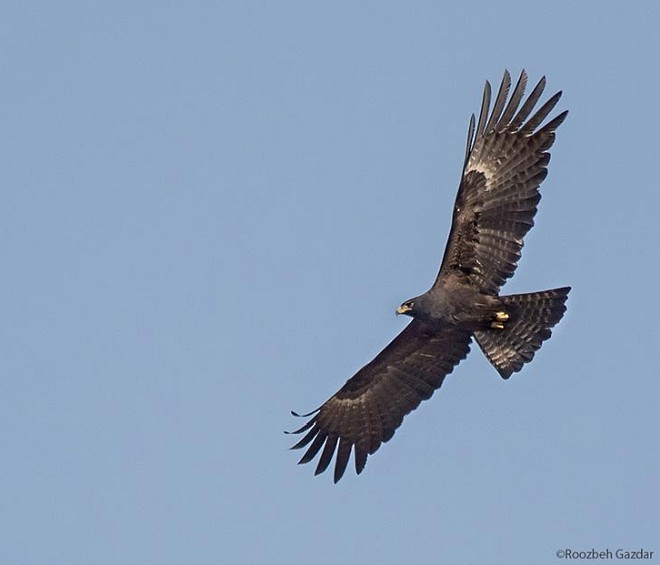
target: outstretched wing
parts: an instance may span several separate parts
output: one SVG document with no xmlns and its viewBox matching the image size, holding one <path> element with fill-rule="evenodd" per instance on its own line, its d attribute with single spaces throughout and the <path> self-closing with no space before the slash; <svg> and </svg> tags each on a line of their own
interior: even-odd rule
<svg viewBox="0 0 660 565">
<path fill-rule="evenodd" d="M 507 279 L 512 276 L 520 258 L 524 237 L 532 226 L 540 197 L 539 186 L 546 176 L 550 155 L 548 151 L 555 141 L 555 131 L 564 120 L 568 112 L 561 113 L 541 128 L 537 129 L 559 101 L 562 92 L 553 95 L 533 116 L 529 117 L 544 90 L 546 81 L 542 78 L 519 109 L 527 81 L 527 73 L 523 70 L 507 104 L 512 79 L 506 70 L 493 107 L 490 112 L 491 88 L 486 82 L 477 129 L 473 115 L 470 122 L 463 174 L 454 208 L 451 232 L 436 283 L 441 284 L 444 276 L 457 269 L 465 275 L 484 293 L 496 294 Z"/>
<path fill-rule="evenodd" d="M 406 415 L 418 407 L 421 401 L 428 399 L 453 369 L 469 352 L 471 333 L 453 328 L 440 329 L 425 322 L 413 320 L 389 345 L 368 364 L 361 369 L 333 396 L 316 411 L 305 416 L 314 416 L 294 434 L 308 432 L 292 449 L 299 449 L 311 443 L 299 463 L 309 463 L 323 448 L 315 473 L 320 474 L 329 466 L 336 450 L 337 454 L 334 472 L 334 482 L 338 481 L 344 473 L 353 448 L 356 472 L 360 474 L 366 463 L 367 457 L 392 437 Z"/>
</svg>

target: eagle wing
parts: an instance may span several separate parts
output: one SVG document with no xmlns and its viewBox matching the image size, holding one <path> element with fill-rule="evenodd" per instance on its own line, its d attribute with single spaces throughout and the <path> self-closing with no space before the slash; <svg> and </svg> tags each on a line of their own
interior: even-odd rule
<svg viewBox="0 0 660 565">
<path fill-rule="evenodd" d="M 442 283 L 443 277 L 453 271 L 460 271 L 481 291 L 488 294 L 496 294 L 507 279 L 513 275 L 521 255 L 524 237 L 531 227 L 541 196 L 538 188 L 546 176 L 550 156 L 548 152 L 555 139 L 555 131 L 567 116 L 567 110 L 561 113 L 539 129 L 538 128 L 559 101 L 561 92 L 554 95 L 530 117 L 545 88 L 545 77 L 542 78 L 521 106 L 527 81 L 527 75 L 524 69 L 507 103 L 511 80 L 506 70 L 491 112 L 491 86 L 486 82 L 478 123 L 475 131 L 475 118 L 471 116 L 463 173 L 454 208 L 452 226 L 439 273 L 434 286 Z"/>
<path fill-rule="evenodd" d="M 314 474 L 325 472 L 337 452 L 333 481 L 338 481 L 345 472 L 352 448 L 354 450 L 355 468 L 358 475 L 363 470 L 368 456 L 391 438 L 405 416 L 433 394 L 441 385 L 444 379 L 469 352 L 471 332 L 451 328 L 441 328 L 415 319 L 380 353 L 359 371 L 333 396 L 317 410 L 304 416 L 313 416 L 304 426 L 292 433 L 308 433 L 291 449 L 299 449 L 310 444 L 299 463 L 308 463 L 323 449 Z"/>
</svg>

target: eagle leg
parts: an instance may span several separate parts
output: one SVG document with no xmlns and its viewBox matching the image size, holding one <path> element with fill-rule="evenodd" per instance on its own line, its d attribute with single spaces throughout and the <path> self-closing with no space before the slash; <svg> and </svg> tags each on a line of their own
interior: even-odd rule
<svg viewBox="0 0 660 565">
<path fill-rule="evenodd" d="M 494 314 L 494 318 L 491 322 L 490 327 L 493 329 L 503 330 L 505 321 L 509 320 L 510 316 L 506 312 L 502 311 L 499 311 Z"/>
</svg>

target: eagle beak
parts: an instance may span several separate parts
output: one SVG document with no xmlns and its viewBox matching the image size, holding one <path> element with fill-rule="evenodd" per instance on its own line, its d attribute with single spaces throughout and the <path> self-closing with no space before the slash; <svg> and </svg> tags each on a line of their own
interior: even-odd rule
<svg viewBox="0 0 660 565">
<path fill-rule="evenodd" d="M 411 311 L 412 309 L 411 307 L 405 304 L 403 304 L 396 309 L 396 315 L 405 314 Z"/>
</svg>

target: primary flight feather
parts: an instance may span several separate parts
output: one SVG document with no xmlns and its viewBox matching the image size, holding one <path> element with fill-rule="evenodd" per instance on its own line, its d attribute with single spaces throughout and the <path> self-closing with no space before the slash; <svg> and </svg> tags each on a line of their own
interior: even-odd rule
<svg viewBox="0 0 660 565">
<path fill-rule="evenodd" d="M 547 82 L 544 76 L 523 102 L 528 74 L 523 70 L 510 96 L 511 76 L 506 72 L 491 110 L 491 85 L 486 83 L 478 122 L 471 116 L 462 178 L 453 211 L 452 226 L 437 278 L 429 291 L 402 304 L 396 311 L 414 318 L 407 327 L 369 363 L 361 369 L 334 395 L 317 410 L 304 416 L 312 418 L 293 434 L 305 434 L 292 449 L 307 448 L 299 463 L 307 463 L 320 453 L 315 473 L 323 473 L 335 457 L 334 482 L 342 477 L 353 452 L 356 472 L 361 473 L 368 457 L 393 436 L 405 416 L 430 397 L 456 365 L 467 356 L 473 336 L 491 363 L 505 379 L 529 362 L 564 314 L 569 287 L 525 294 L 500 296 L 499 289 L 514 273 L 521 255 L 524 237 L 531 227 L 541 197 L 539 188 L 546 175 L 556 131 L 568 113 L 564 111 L 541 126 L 559 101 L 561 92 L 549 98 L 538 110 L 534 111 Z"/>
</svg>

